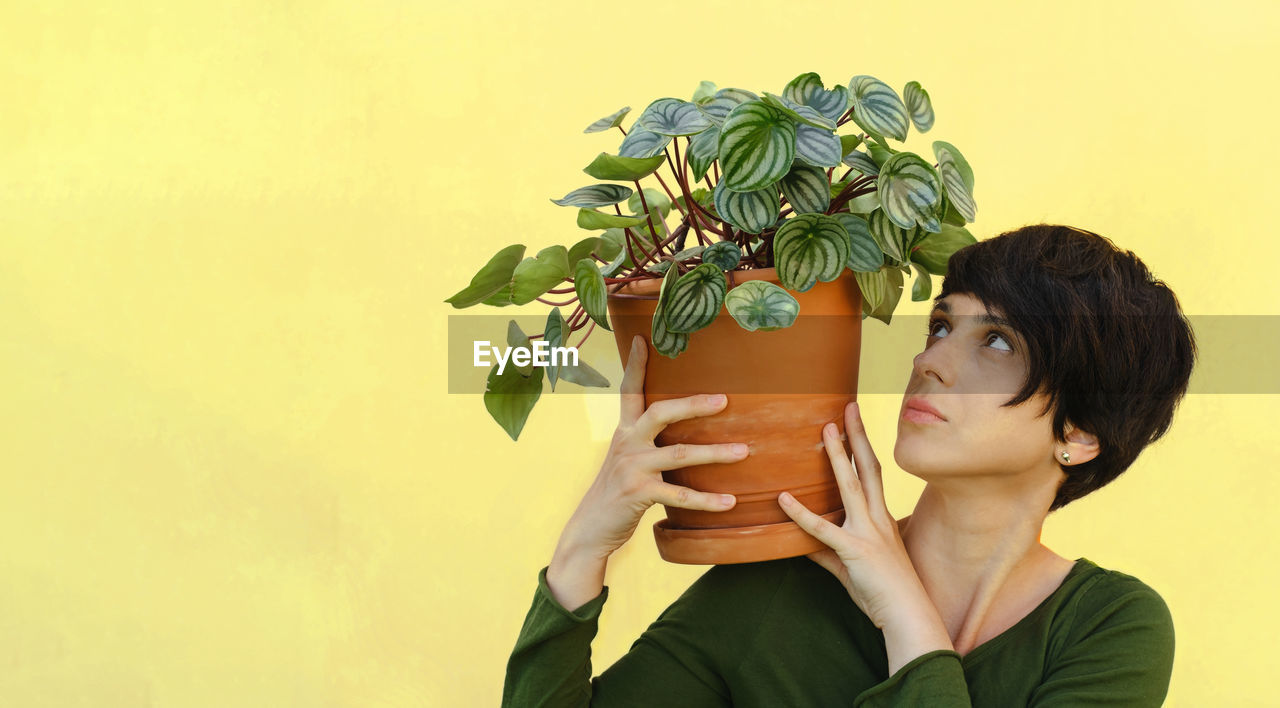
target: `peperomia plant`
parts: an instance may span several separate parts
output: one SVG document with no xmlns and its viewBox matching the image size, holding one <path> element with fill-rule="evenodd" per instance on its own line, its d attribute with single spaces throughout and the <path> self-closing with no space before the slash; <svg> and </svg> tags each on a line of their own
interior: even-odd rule
<svg viewBox="0 0 1280 708">
<path fill-rule="evenodd" d="M 928 93 L 915 80 L 905 85 L 901 97 L 881 80 L 862 74 L 828 90 L 813 72 L 797 76 L 776 96 L 702 82 L 689 101 L 663 97 L 649 104 L 627 131 L 621 128 L 628 106 L 587 126 L 586 134 L 617 128 L 625 135 L 615 154 L 601 152 L 583 171 L 602 182 L 579 187 L 553 203 L 577 209 L 576 226 L 598 233 L 570 246 L 552 245 L 527 258 L 521 244 L 503 248 L 449 302 L 457 309 L 483 304 L 501 307 L 539 302 L 552 306 L 542 334 L 525 335 L 512 319 L 508 327 L 508 346 L 530 348 L 530 339 L 542 337 L 551 351 L 565 346 L 571 333 L 587 327 L 578 347 L 598 325 L 610 331 L 606 300 L 631 281 L 662 278 L 650 341 L 658 352 L 673 359 L 687 348 L 691 334 L 713 322 L 723 307 L 744 329 L 768 331 L 791 326 L 800 311 L 794 293 L 837 278 L 847 268 L 853 272 L 863 297 L 863 314 L 889 323 L 907 277 L 914 273 L 912 300 L 928 300 L 932 275 L 945 275 L 949 255 L 976 240 L 963 226 L 975 219 L 972 170 L 958 149 L 944 141 L 932 142 L 934 164 L 912 152 L 895 149 L 888 140 L 905 141 L 910 125 L 923 134 L 933 126 L 934 114 Z M 558 378 L 585 386 L 608 387 L 608 381 L 585 362 L 574 365 L 492 367 L 484 396 L 487 410 L 515 441 L 542 390 L 543 368 L 554 392 Z M 781 286 L 760 279 L 728 288 L 726 272 L 774 267 Z M 558 309 L 578 303 L 567 319 Z M 545 296 L 574 295 L 561 303 Z M 840 132 L 851 121 L 858 130 Z M 665 164 L 669 180 L 658 172 Z"/>
</svg>

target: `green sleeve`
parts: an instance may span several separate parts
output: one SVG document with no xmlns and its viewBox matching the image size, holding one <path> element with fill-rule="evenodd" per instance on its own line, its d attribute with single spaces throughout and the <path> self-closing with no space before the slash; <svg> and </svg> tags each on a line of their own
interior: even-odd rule
<svg viewBox="0 0 1280 708">
<path fill-rule="evenodd" d="M 599 616 L 608 594 L 607 585 L 597 597 L 571 612 L 556 602 L 546 582 L 547 566 L 539 572 L 537 592 L 508 663 L 501 706 L 505 708 L 593 706 L 731 706 L 727 691 L 713 658 L 697 640 L 702 633 L 689 634 L 690 627 L 683 621 L 690 598 L 699 582 L 671 606 L 635 641 L 628 652 L 598 677 L 591 678 L 590 644 L 597 632 Z"/>
<path fill-rule="evenodd" d="M 1163 598 L 1152 589 L 1138 581 L 1121 584 L 1113 590 L 1091 590 L 1080 603 L 1065 646 L 1051 661 L 1043 681 L 1032 693 L 1029 705 L 1035 708 L 1088 705 L 1137 707 L 1162 705 L 1168 691 L 1174 658 L 1174 630 L 1171 614 Z"/>
<path fill-rule="evenodd" d="M 939 708 L 967 708 L 971 706 L 967 683 L 959 653 L 953 650 L 940 649 L 923 654 L 904 665 L 888 679 L 862 692 L 854 701 L 855 708 L 882 708 L 916 706 L 927 706 Z"/>
</svg>

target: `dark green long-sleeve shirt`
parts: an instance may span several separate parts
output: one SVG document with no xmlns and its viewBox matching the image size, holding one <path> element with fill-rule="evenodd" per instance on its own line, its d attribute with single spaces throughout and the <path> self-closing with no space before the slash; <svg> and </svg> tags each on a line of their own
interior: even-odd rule
<svg viewBox="0 0 1280 708">
<path fill-rule="evenodd" d="M 1159 594 L 1137 578 L 1080 558 L 1057 590 L 1017 624 L 963 656 L 952 650 L 931 651 L 912 660 L 889 677 L 884 634 L 866 617 L 833 575 L 804 556 L 767 562 L 712 566 L 660 615 L 617 662 L 593 679 L 589 651 L 609 589 L 571 612 L 556 602 L 545 581 L 547 566 L 539 572 L 537 592 L 508 663 L 502 707 L 649 706 L 665 708 L 713 706 L 859 706 L 999 707 L 1008 706 L 1161 706 L 1167 693 L 1174 655 L 1174 630 L 1169 609 Z"/>
</svg>

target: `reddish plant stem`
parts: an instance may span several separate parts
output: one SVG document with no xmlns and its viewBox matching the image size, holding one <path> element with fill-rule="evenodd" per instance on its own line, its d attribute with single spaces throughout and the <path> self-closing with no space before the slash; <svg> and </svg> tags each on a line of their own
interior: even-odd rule
<svg viewBox="0 0 1280 708">
<path fill-rule="evenodd" d="M 581 348 L 587 339 L 594 330 L 596 323 L 593 319 L 591 322 L 590 327 L 576 346 L 577 348 Z"/>
</svg>

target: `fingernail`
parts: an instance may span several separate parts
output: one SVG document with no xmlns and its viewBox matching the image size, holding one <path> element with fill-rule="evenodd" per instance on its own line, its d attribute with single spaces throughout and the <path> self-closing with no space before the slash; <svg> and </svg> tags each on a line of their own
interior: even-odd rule
<svg viewBox="0 0 1280 708">
<path fill-rule="evenodd" d="M 834 423 L 827 423 L 824 427 L 824 434 L 834 434 L 836 430 Z"/>
<path fill-rule="evenodd" d="M 786 492 L 781 492 L 779 499 L 782 503 L 786 504 L 790 504 L 793 500 L 790 494 Z"/>
<path fill-rule="evenodd" d="M 732 452 L 737 455 L 744 455 L 748 452 L 748 448 L 746 444 L 737 443 L 732 446 Z"/>
<path fill-rule="evenodd" d="M 732 495 L 721 495 L 719 499 L 722 505 L 728 506 L 733 504 L 735 500 Z"/>
<path fill-rule="evenodd" d="M 640 335 L 633 336 L 632 351 L 634 352 L 638 352 L 640 347 Z"/>
<path fill-rule="evenodd" d="M 723 394 L 716 394 L 711 396 L 710 401 L 713 404 L 718 405 L 724 403 L 727 397 Z"/>
</svg>

